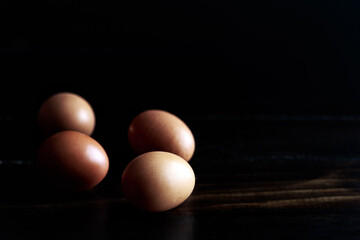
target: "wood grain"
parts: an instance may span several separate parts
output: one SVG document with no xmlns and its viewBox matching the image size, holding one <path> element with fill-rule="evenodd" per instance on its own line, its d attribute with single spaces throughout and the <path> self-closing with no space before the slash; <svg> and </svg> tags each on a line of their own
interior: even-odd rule
<svg viewBox="0 0 360 240">
<path fill-rule="evenodd" d="M 214 180 L 220 181 L 217 183 L 203 183 L 199 182 L 193 194 L 186 204 L 187 208 L 182 209 L 185 211 L 218 211 L 256 209 L 318 209 L 343 208 L 360 207 L 360 178 L 355 177 L 354 174 L 359 174 L 359 168 L 345 169 L 340 169 L 333 170 L 328 170 L 325 175 L 314 178 L 307 178 L 298 180 L 291 178 L 299 173 L 287 173 L 288 179 L 260 181 L 236 181 L 236 179 L 243 179 L 242 175 L 233 176 L 234 182 L 222 183 L 220 178 L 214 176 Z M 272 173 L 263 173 L 268 177 Z M 177 211 L 183 211 L 180 207 Z M 275 172 L 273 177 L 276 178 Z M 261 175 L 257 175 L 261 179 Z"/>
</svg>

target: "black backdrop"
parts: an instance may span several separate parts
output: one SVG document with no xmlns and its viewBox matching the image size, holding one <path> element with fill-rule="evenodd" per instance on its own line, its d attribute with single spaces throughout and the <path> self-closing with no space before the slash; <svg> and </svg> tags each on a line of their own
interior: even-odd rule
<svg viewBox="0 0 360 240">
<path fill-rule="evenodd" d="M 360 113 L 359 78 L 360 7 L 357 1 L 306 1 L 300 0 L 288 1 L 276 0 L 238 1 L 107 1 L 54 0 L 50 1 L 2 1 L 0 6 L 1 34 L 0 43 L 1 77 L 2 81 L 0 103 L 3 115 L 31 115 L 46 97 L 57 91 L 74 91 L 84 96 L 95 106 L 99 114 L 120 114 L 124 111 L 136 111 L 147 107 L 162 108 L 186 114 L 216 114 L 265 115 L 269 114 L 296 115 L 342 114 L 355 115 Z"/>
</svg>

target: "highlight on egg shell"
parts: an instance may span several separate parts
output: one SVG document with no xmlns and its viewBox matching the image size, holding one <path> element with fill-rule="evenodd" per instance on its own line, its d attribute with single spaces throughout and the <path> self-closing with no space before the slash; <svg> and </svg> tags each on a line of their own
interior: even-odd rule
<svg viewBox="0 0 360 240">
<path fill-rule="evenodd" d="M 162 110 L 148 110 L 141 113 L 134 118 L 131 123 L 128 130 L 128 138 L 131 148 L 138 154 L 140 154 L 151 151 L 164 151 L 173 153 L 188 161 L 192 158 L 195 150 L 195 140 L 193 134 L 188 126 L 179 118 L 173 114 Z"/>
<path fill-rule="evenodd" d="M 126 167 L 122 176 L 122 189 L 127 200 L 135 206 L 141 209 L 152 212 L 157 212 L 166 211 L 176 207 L 183 203 L 191 194 L 195 185 L 195 174 L 189 163 L 179 156 L 172 153 L 160 151 L 151 151 L 143 154 L 133 159 Z"/>
<path fill-rule="evenodd" d="M 69 190 L 87 190 L 93 188 L 103 180 L 107 174 L 109 167 L 109 162 L 108 157 L 104 149 L 96 140 L 85 134 L 75 131 L 61 131 L 49 137 L 43 142 L 38 151 L 37 160 L 38 169 L 45 178 L 61 188 Z"/>
<path fill-rule="evenodd" d="M 82 97 L 76 94 L 68 92 L 61 92 L 52 96 L 43 102 L 38 112 L 38 124 L 42 132 L 45 137 L 49 136 L 57 132 L 69 130 L 81 132 L 90 136 L 93 132 L 95 127 L 95 114 L 90 104 Z"/>
</svg>

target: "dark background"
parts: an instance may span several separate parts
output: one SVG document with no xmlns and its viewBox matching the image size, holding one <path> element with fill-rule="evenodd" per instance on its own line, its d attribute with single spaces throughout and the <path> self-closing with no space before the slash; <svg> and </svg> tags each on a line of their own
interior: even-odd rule
<svg viewBox="0 0 360 240">
<path fill-rule="evenodd" d="M 344 117 L 355 117 L 360 114 L 359 76 L 360 44 L 360 5 L 355 1 L 271 1 L 265 0 L 253 1 L 93 1 L 2 1 L 0 8 L 0 62 L 2 85 L 0 89 L 0 103 L 2 159 L 33 159 L 41 139 L 36 123 L 36 114 L 42 102 L 56 92 L 69 91 L 79 94 L 88 100 L 93 107 L 97 117 L 97 125 L 93 137 L 105 144 L 108 140 L 111 147 L 120 137 L 120 145 L 127 145 L 126 132 L 131 119 L 141 111 L 151 108 L 165 109 L 186 120 L 191 116 L 218 117 L 288 117 L 298 119 L 313 117 L 321 119 L 325 116 Z"/>
<path fill-rule="evenodd" d="M 45 98 L 55 92 L 65 90 L 74 91 L 82 95 L 92 103 L 99 114 L 123 114 L 124 112 L 152 107 L 162 108 L 186 114 L 289 115 L 356 115 L 360 113 L 359 78 L 360 7 L 357 1 L 284 1 L 278 0 L 232 1 L 86 1 L 52 0 L 48 1 L 2 1 L 0 8 L 1 27 L 0 52 L 2 86 L 0 96 L 1 115 L 31 114 Z M 9 88 L 8 82 L 16 84 Z"/>
<path fill-rule="evenodd" d="M 69 239 L 76 237 L 87 239 L 231 239 L 240 237 L 246 239 L 359 239 L 360 194 L 360 126 L 360 70 L 360 2 L 353 0 L 326 1 L 314 0 L 257 0 L 249 1 L 223 0 L 109 1 L 51 0 L 47 1 L 3 0 L 0 6 L 0 239 Z M 127 129 L 133 117 L 147 108 L 158 108 L 170 111 L 185 121 L 195 135 L 196 151 L 190 163 L 196 175 L 196 185 L 192 196 L 182 205 L 168 212 L 157 214 L 148 214 L 132 208 L 122 194 L 120 180 L 123 169 L 135 155 L 127 143 Z M 92 137 L 102 145 L 108 154 L 110 163 L 109 174 L 93 191 L 71 193 L 58 190 L 47 184 L 37 171 L 35 162 L 37 149 L 43 140 L 36 123 L 37 110 L 45 99 L 60 91 L 71 91 L 79 94 L 89 101 L 96 113 L 96 127 Z"/>
</svg>

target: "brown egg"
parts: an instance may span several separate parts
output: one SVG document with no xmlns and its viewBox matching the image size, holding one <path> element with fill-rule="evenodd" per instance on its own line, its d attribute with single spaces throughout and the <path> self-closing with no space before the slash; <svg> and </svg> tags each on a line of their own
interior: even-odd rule
<svg viewBox="0 0 360 240">
<path fill-rule="evenodd" d="M 73 190 L 84 190 L 91 189 L 103 180 L 108 171 L 109 165 L 109 161 L 106 153 L 102 146 L 94 139 L 82 133 L 74 131 L 63 131 L 55 134 L 46 139 L 40 147 L 38 153 L 38 163 L 39 169 L 47 179 L 51 180 L 55 184 L 63 188 Z"/>
<path fill-rule="evenodd" d="M 192 132 L 184 122 L 176 116 L 168 112 L 161 110 L 147 110 L 135 117 L 131 123 L 128 130 L 128 136 L 129 142 L 134 151 L 139 154 L 151 151 L 164 151 L 176 154 L 188 161 L 190 160 L 193 155 L 195 148 L 195 141 Z"/>
<path fill-rule="evenodd" d="M 54 133 L 61 131 L 69 130 L 78 131 L 86 134 L 90 136 L 92 134 L 95 127 L 95 115 L 93 110 L 91 106 L 85 99 L 78 95 L 72 93 L 62 92 L 63 93 L 58 93 L 52 96 L 45 101 L 40 108 L 38 114 L 38 122 L 44 136 L 49 136 Z"/>
<path fill-rule="evenodd" d="M 141 209 L 154 212 L 166 211 L 179 205 L 185 201 L 191 194 L 194 188 L 195 182 L 195 175 L 190 165 L 183 159 L 177 155 L 171 153 L 159 151 L 145 153 L 137 157 L 130 162 L 125 169 L 122 176 L 122 183 L 123 191 L 126 197 L 132 204 Z"/>
</svg>

